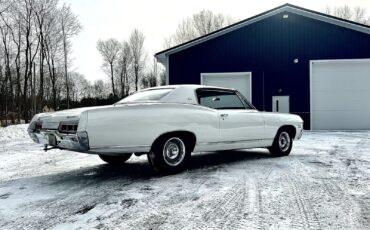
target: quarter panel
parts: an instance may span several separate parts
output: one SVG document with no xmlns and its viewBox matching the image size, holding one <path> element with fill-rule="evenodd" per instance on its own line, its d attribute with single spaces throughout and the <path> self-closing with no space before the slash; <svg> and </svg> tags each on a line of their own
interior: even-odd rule
<svg viewBox="0 0 370 230">
<path fill-rule="evenodd" d="M 302 120 L 298 115 L 288 114 L 279 113 L 267 112 L 263 112 L 263 114 L 265 121 L 265 132 L 266 138 L 274 138 L 279 128 L 285 125 L 291 125 L 295 127 L 297 132 L 297 126 L 302 126 Z"/>
<path fill-rule="evenodd" d="M 219 135 L 219 125 L 217 113 L 213 110 L 194 105 L 170 103 L 145 103 L 143 104 L 121 105 L 105 110 L 89 111 L 88 120 L 87 131 L 89 135 L 90 147 L 95 148 L 118 146 L 132 147 L 139 146 L 150 146 L 158 136 L 164 133 L 181 130 L 193 132 L 196 136 L 198 142 L 209 142 L 218 141 Z"/>
</svg>

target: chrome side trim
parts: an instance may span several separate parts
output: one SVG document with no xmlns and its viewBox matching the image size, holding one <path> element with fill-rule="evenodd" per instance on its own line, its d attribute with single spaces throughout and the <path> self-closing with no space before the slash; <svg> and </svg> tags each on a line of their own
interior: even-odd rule
<svg viewBox="0 0 370 230">
<path fill-rule="evenodd" d="M 97 149 L 112 148 L 136 148 L 151 147 L 148 145 L 143 145 L 139 146 L 92 146 L 91 149 Z"/>
<path fill-rule="evenodd" d="M 252 139 L 254 140 L 233 141 L 212 142 L 208 142 L 198 143 L 195 147 L 194 152 L 213 151 L 227 150 L 236 149 L 243 149 L 258 148 L 262 148 L 271 146 L 273 142 L 273 139 Z"/>
<path fill-rule="evenodd" d="M 119 153 L 126 153 L 145 152 L 149 152 L 151 147 L 152 146 L 146 145 L 143 145 L 139 146 L 90 146 L 89 153 L 108 153 L 112 154 Z"/>
<path fill-rule="evenodd" d="M 245 140 L 229 141 L 210 142 L 201 142 L 196 144 L 205 145 L 211 145 L 226 144 L 230 144 L 247 143 L 256 142 L 269 141 L 273 141 L 273 137 L 272 139 L 255 139 Z"/>
</svg>

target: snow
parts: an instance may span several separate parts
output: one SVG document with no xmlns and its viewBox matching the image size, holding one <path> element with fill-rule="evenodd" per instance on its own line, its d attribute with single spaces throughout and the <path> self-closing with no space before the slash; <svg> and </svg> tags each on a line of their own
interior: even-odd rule
<svg viewBox="0 0 370 230">
<path fill-rule="evenodd" d="M 92 228 L 105 229 L 282 229 L 370 229 L 370 132 L 306 132 L 300 141 L 295 142 L 291 155 L 287 157 L 273 158 L 263 149 L 194 154 L 189 169 L 176 175 L 161 175 L 153 172 L 146 160 L 146 156 L 132 157 L 125 165 L 112 167 L 101 161 L 97 156 L 58 150 L 44 152 L 41 145 L 33 143 L 26 133 L 27 124 L 0 128 L 0 229 L 88 229 Z"/>
</svg>

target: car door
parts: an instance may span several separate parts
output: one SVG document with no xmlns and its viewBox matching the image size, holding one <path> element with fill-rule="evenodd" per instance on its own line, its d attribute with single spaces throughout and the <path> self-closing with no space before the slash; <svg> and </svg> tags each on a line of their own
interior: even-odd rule
<svg viewBox="0 0 370 230">
<path fill-rule="evenodd" d="M 239 143 L 243 144 L 263 139 L 265 131 L 264 119 L 261 113 L 256 110 L 253 106 L 234 90 L 207 89 L 203 89 L 201 94 L 198 93 L 198 99 L 200 104 L 217 110 L 219 118 L 219 141 L 231 144 L 235 144 Z"/>
</svg>

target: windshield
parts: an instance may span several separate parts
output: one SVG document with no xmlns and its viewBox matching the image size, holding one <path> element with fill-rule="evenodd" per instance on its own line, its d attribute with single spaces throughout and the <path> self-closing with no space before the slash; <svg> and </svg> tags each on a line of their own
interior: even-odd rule
<svg viewBox="0 0 370 230">
<path fill-rule="evenodd" d="M 118 102 L 119 103 L 131 102 L 150 101 L 157 101 L 159 100 L 168 94 L 174 89 L 172 88 L 166 88 L 162 89 L 155 89 L 138 92 L 131 95 L 125 98 Z"/>
</svg>

